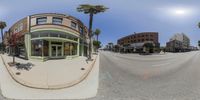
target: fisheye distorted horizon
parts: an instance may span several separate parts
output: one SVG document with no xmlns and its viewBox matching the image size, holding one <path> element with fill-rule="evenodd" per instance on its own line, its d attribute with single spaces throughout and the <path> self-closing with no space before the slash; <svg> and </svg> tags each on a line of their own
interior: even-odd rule
<svg viewBox="0 0 200 100">
<path fill-rule="evenodd" d="M 88 15 L 85 15 L 76 11 L 76 7 L 80 4 L 100 4 L 104 5 L 110 9 L 104 13 L 98 14 L 94 16 L 94 25 L 93 29 L 97 28 L 101 29 L 101 33 L 99 38 L 105 46 L 109 42 L 117 43 L 117 39 L 130 34 L 132 34 L 135 32 L 159 32 L 159 41 L 161 44 L 161 46 L 165 46 L 166 42 L 176 33 L 185 33 L 190 39 L 192 45 L 197 47 L 197 41 L 200 40 L 200 30 L 198 27 L 198 22 L 200 22 L 199 5 L 200 1 L 196 0 L 185 1 L 175 0 L 172 2 L 168 1 L 156 0 L 142 0 L 138 1 L 134 0 L 127 0 L 126 2 L 122 0 L 115 1 L 109 0 L 111 1 L 101 0 L 102 1 L 96 0 L 83 0 L 79 1 L 61 0 L 57 1 L 43 0 L 44 1 L 38 0 L 20 0 L 22 1 L 0 0 L 0 20 L 6 21 L 7 25 L 6 30 L 12 26 L 16 22 L 26 16 L 38 13 L 58 13 L 69 14 L 76 17 L 85 23 L 85 25 L 88 25 L 88 19 L 89 21 Z"/>
</svg>

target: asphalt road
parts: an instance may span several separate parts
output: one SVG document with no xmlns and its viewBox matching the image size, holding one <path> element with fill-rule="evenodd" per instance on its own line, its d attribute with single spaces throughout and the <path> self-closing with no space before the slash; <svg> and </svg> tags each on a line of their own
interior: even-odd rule
<svg viewBox="0 0 200 100">
<path fill-rule="evenodd" d="M 200 51 L 197 52 L 179 53 L 173 54 L 169 53 L 162 55 L 152 55 L 142 56 L 135 54 L 122 54 L 107 52 L 100 52 L 100 65 L 99 88 L 97 96 L 88 100 L 200 100 Z M 4 99 L 0 94 L 0 100 L 4 100 Z"/>
<path fill-rule="evenodd" d="M 162 55 L 152 55 L 142 56 L 135 54 L 120 54 L 108 52 L 100 52 L 100 70 L 99 83 L 100 81 L 98 93 L 96 97 L 88 100 L 200 100 L 200 54 L 199 50 L 194 52 L 180 53 L 174 53 L 176 54 L 169 53 Z"/>
</svg>

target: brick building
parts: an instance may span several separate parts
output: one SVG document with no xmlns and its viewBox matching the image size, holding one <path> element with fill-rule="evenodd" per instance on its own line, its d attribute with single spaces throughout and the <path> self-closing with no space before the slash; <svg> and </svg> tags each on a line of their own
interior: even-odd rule
<svg viewBox="0 0 200 100">
<path fill-rule="evenodd" d="M 78 19 L 72 16 L 68 15 L 61 14 L 55 13 L 43 13 L 41 14 L 37 14 L 28 16 L 20 20 L 10 27 L 5 39 L 6 50 L 10 52 L 11 53 L 15 52 L 16 57 L 17 56 L 23 57 L 26 59 L 34 59 L 45 60 L 59 58 L 65 58 L 77 56 L 87 56 L 88 46 L 88 34 L 87 27 Z M 8 41 L 13 39 L 13 37 L 16 37 L 16 47 L 11 47 L 10 45 L 14 44 L 12 40 L 10 44 Z"/>
<path fill-rule="evenodd" d="M 142 32 L 140 33 L 136 33 L 120 38 L 117 42 L 117 44 L 123 47 L 122 49 L 126 52 L 135 52 L 139 51 L 139 53 L 142 49 L 144 52 L 145 47 L 144 49 L 144 44 L 147 43 L 152 43 L 154 47 L 155 48 L 159 48 L 160 46 L 158 32 Z"/>
</svg>

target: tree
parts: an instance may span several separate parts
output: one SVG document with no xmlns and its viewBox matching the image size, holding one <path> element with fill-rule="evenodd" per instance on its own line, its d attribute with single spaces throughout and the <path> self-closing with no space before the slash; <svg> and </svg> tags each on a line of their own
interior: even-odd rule
<svg viewBox="0 0 200 100">
<path fill-rule="evenodd" d="M 4 38 L 3 33 L 3 29 L 7 26 L 6 23 L 7 22 L 1 21 L 0 22 L 0 26 L 1 32 L 2 44 L 2 50 L 1 48 L 2 52 L 4 52 L 4 48 L 3 39 L 4 41 L 3 36 Z"/>
<path fill-rule="evenodd" d="M 78 12 L 83 12 L 85 14 L 89 14 L 89 29 L 88 30 L 89 34 L 88 32 L 89 40 L 89 53 L 88 60 L 91 60 L 91 53 L 92 49 L 91 46 L 92 42 L 91 44 L 92 33 L 92 29 L 93 19 L 93 15 L 99 13 L 104 12 L 109 8 L 104 7 L 106 6 L 100 5 L 95 5 L 85 4 L 81 4 L 83 5 L 79 5 L 79 7 L 77 9 Z"/>
<path fill-rule="evenodd" d="M 99 41 L 99 39 L 98 38 L 101 32 L 100 29 L 96 29 L 94 33 L 96 36 L 97 41 Z"/>
<path fill-rule="evenodd" d="M 151 52 L 149 53 L 154 52 L 152 51 L 154 47 L 153 43 L 146 43 L 142 46 L 146 48 L 146 51 L 148 51 L 148 53 Z"/>
<path fill-rule="evenodd" d="M 101 42 L 99 41 L 93 41 L 93 45 L 95 46 L 96 50 L 101 47 Z"/>
<path fill-rule="evenodd" d="M 200 47 L 200 39 L 198 42 L 198 46 Z M 198 28 L 200 28 L 200 21 L 198 24 Z"/>
</svg>

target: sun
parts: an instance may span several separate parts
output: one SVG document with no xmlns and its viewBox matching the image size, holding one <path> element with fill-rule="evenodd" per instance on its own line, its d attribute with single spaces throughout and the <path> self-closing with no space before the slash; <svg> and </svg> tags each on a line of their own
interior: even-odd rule
<svg viewBox="0 0 200 100">
<path fill-rule="evenodd" d="M 175 11 L 174 9 L 174 14 L 178 15 L 182 15 L 186 14 L 186 10 L 180 9 L 176 9 Z"/>
<path fill-rule="evenodd" d="M 190 11 L 191 13 L 190 9 L 182 8 L 172 8 L 171 10 L 170 8 L 170 13 L 175 16 L 186 16 L 190 15 Z"/>
</svg>

